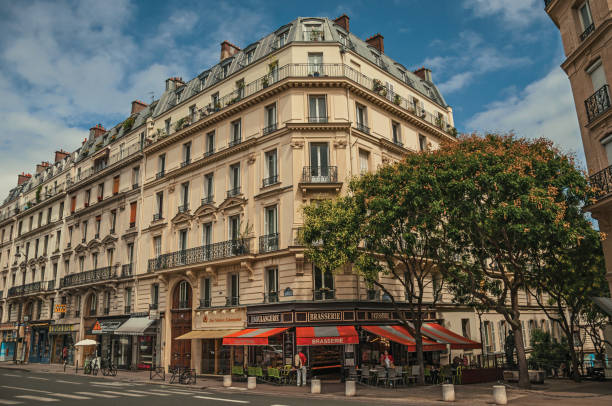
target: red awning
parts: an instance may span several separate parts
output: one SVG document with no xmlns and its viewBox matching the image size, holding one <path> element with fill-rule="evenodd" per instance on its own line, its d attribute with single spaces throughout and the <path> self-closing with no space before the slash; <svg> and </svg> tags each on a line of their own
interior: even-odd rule
<svg viewBox="0 0 612 406">
<path fill-rule="evenodd" d="M 359 344 L 359 339 L 358 334 L 353 326 L 319 326 L 315 327 L 296 327 L 296 344 L 309 346 L 316 345 L 332 345 Z"/>
<path fill-rule="evenodd" d="M 362 326 L 363 329 L 372 333 L 408 347 L 408 351 L 412 352 L 416 352 L 416 340 L 405 327 L 401 326 Z M 446 349 L 445 344 L 440 344 L 425 337 L 422 337 L 423 345 L 423 351 L 441 351 Z"/>
<path fill-rule="evenodd" d="M 279 334 L 287 330 L 289 328 L 262 328 L 256 329 L 250 328 L 252 329 L 246 329 L 224 336 L 223 341 L 223 345 L 268 345 L 268 341 L 269 337 Z"/>
<path fill-rule="evenodd" d="M 450 344 L 451 349 L 480 349 L 482 348 L 481 344 L 477 342 L 464 337 L 455 333 L 436 323 L 424 323 L 421 329 L 422 333 L 432 339 L 440 343 L 446 344 Z"/>
</svg>

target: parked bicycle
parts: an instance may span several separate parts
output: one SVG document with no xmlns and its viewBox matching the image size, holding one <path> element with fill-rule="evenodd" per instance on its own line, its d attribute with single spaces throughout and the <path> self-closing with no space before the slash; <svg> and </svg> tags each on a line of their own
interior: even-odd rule
<svg viewBox="0 0 612 406">
<path fill-rule="evenodd" d="M 116 376 L 117 374 L 117 369 L 113 362 L 111 358 L 108 358 L 103 364 L 101 370 L 103 375 L 106 376 Z"/>
<path fill-rule="evenodd" d="M 88 362 L 86 364 L 84 368 L 84 374 L 91 374 L 95 376 L 97 376 L 98 373 L 100 368 L 99 363 L 98 357 L 94 357 Z"/>
</svg>

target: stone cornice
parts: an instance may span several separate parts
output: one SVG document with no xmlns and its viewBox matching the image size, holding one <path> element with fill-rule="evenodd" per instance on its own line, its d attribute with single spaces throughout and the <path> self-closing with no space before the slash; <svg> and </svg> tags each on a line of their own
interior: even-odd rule
<svg viewBox="0 0 612 406">
<path fill-rule="evenodd" d="M 71 222 L 73 221 L 78 222 L 80 218 L 88 215 L 95 211 L 103 209 L 112 204 L 126 199 L 126 195 L 130 192 L 124 191 L 95 203 L 79 210 L 69 216 L 65 217 L 67 222 Z"/>
<path fill-rule="evenodd" d="M 27 239 L 35 235 L 44 233 L 49 230 L 62 223 L 64 221 L 62 220 L 56 220 L 56 221 L 43 225 L 42 226 L 24 233 L 23 233 L 18 237 L 14 239 L 15 242 Z"/>
<path fill-rule="evenodd" d="M 612 19 L 608 18 L 598 27 L 596 27 L 595 32 L 585 39 L 566 59 L 561 65 L 561 67 L 567 74 L 569 66 L 575 63 L 578 58 L 584 54 L 587 50 L 592 49 L 592 45 L 602 37 L 609 31 L 612 26 Z"/>
<path fill-rule="evenodd" d="M 100 179 L 105 177 L 130 164 L 142 159 L 144 155 L 143 155 L 142 151 L 138 151 L 138 152 L 110 165 L 96 173 L 84 179 L 74 183 L 69 187 L 67 188 L 66 192 L 71 193 L 80 189 L 90 184 L 95 182 Z"/>
</svg>

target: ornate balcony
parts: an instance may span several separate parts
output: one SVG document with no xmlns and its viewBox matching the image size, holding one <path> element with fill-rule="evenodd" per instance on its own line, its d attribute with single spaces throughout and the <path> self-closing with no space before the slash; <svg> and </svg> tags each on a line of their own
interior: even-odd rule
<svg viewBox="0 0 612 406">
<path fill-rule="evenodd" d="M 212 204 L 214 198 L 212 194 L 201 199 L 201 203 L 202 205 L 207 204 Z"/>
<path fill-rule="evenodd" d="M 277 123 L 273 123 L 268 126 L 263 128 L 262 133 L 264 135 L 270 134 L 278 129 Z"/>
<path fill-rule="evenodd" d="M 236 137 L 231 139 L 228 145 L 228 148 L 230 148 L 241 143 L 242 141 L 241 137 Z"/>
<path fill-rule="evenodd" d="M 313 300 L 317 301 L 326 300 L 331 300 L 335 299 L 335 290 L 326 288 L 323 288 L 319 289 L 314 289 L 313 292 Z"/>
<path fill-rule="evenodd" d="M 598 198 L 602 198 L 612 193 L 612 166 L 608 166 L 608 167 L 590 176 L 589 178 L 591 185 L 598 189 Z"/>
<path fill-rule="evenodd" d="M 594 32 L 595 28 L 594 23 L 591 23 L 584 31 L 580 36 L 580 40 L 583 41 L 591 34 Z"/>
<path fill-rule="evenodd" d="M 279 302 L 279 293 L 277 292 L 268 292 L 268 293 L 264 295 L 264 302 L 267 303 L 275 303 Z"/>
<path fill-rule="evenodd" d="M 43 282 L 35 282 L 28 284 L 13 287 L 9 288 L 7 297 L 11 297 L 25 295 L 27 294 L 40 292 L 44 290 Z"/>
<path fill-rule="evenodd" d="M 277 251 L 279 247 L 279 233 L 275 233 L 271 234 L 260 236 L 259 242 L 260 244 L 259 248 L 259 252 L 262 253 L 274 251 Z"/>
<path fill-rule="evenodd" d="M 609 86 L 606 84 L 599 89 L 591 96 L 585 100 L 585 105 L 589 123 L 601 115 L 605 112 L 610 109 L 610 105 Z"/>
<path fill-rule="evenodd" d="M 90 271 L 72 274 L 66 276 L 61 279 L 60 288 L 64 288 L 69 287 L 86 284 L 99 282 L 108 280 L 113 279 L 116 277 L 115 273 L 110 266 L 96 269 Z"/>
<path fill-rule="evenodd" d="M 189 210 L 189 206 L 188 204 L 185 204 L 178 206 L 178 213 L 184 213 L 188 211 Z"/>
<path fill-rule="evenodd" d="M 156 175 L 156 179 L 160 179 L 164 177 L 165 175 L 165 170 L 163 170 L 159 171 Z"/>
<path fill-rule="evenodd" d="M 366 125 L 362 123 L 357 122 L 356 124 L 355 122 L 355 128 L 364 133 L 369 134 L 370 132 L 370 128 Z"/>
<path fill-rule="evenodd" d="M 133 275 L 133 264 L 129 263 L 131 264 L 126 264 L 122 265 L 121 277 L 129 277 Z"/>
<path fill-rule="evenodd" d="M 239 297 L 240 296 L 229 296 L 227 297 L 226 298 L 226 306 L 237 306 L 240 304 Z"/>
<path fill-rule="evenodd" d="M 241 187 L 237 187 L 232 189 L 231 189 L 227 191 L 227 196 L 228 198 L 236 196 L 240 194 L 241 194 Z"/>
<path fill-rule="evenodd" d="M 302 179 L 302 183 L 338 183 L 337 166 L 306 166 L 303 168 Z"/>
<path fill-rule="evenodd" d="M 278 175 L 274 175 L 263 179 L 262 186 L 265 187 L 278 183 Z"/>
<path fill-rule="evenodd" d="M 250 244 L 251 238 L 246 239 L 231 240 L 174 252 L 161 255 L 148 261 L 148 271 L 150 272 L 173 268 L 181 266 L 204 263 L 210 261 L 234 257 L 244 255 L 250 253 Z"/>
</svg>

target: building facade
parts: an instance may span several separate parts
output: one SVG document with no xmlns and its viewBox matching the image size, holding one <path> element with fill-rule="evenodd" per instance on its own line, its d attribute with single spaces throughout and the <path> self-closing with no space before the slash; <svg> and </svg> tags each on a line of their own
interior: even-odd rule
<svg viewBox="0 0 612 406">
<path fill-rule="evenodd" d="M 57 361 L 64 347 L 70 348 L 70 360 L 83 360 L 87 352 L 96 351 L 122 368 L 191 366 L 201 373 L 228 373 L 233 365 L 289 360 L 301 339 L 295 332 L 302 327 L 336 327 L 396 324 L 398 316 L 386 297 L 371 289 L 348 268 L 332 274 L 321 271 L 306 260 L 299 239 L 303 205 L 343 194 L 351 177 L 401 159 L 405 154 L 456 141 L 452 109 L 444 100 L 426 67 L 413 72 L 384 54 L 384 39 L 379 33 L 363 41 L 350 32 L 348 18 L 299 18 L 242 49 L 223 41 L 220 62 L 189 81 L 169 77 L 163 96 L 149 104 L 134 101 L 129 118 L 109 130 L 97 124 L 80 147 L 72 153 L 57 152 L 54 165 L 48 164 L 33 176 L 23 175 L 0 209 L 0 265 L 2 273 L 2 331 L 15 356 L 35 360 L 42 344 L 51 363 Z M 502 353 L 507 327 L 500 315 L 484 313 L 482 324 L 473 310 L 450 304 L 450 295 L 443 294 L 435 307 L 432 288 L 428 319 L 484 344 L 482 349 L 471 349 L 469 355 Z M 309 347 L 311 363 L 349 363 L 357 357 L 377 359 L 379 350 L 365 346 L 358 353 L 353 344 Z M 224 344 L 224 338 L 247 328 L 280 331 L 277 336 L 266 337 L 274 351 Z M 535 327 L 556 330 L 526 295 L 524 305 L 526 339 Z M 73 353 L 71 345 L 83 338 L 96 339 L 98 347 Z M 384 280 L 401 302 L 405 295 L 398 280 Z"/>
<path fill-rule="evenodd" d="M 609 84 L 612 80 L 612 3 L 607 0 L 589 0 L 581 1 L 559 0 L 545 0 L 544 4 L 546 12 L 560 31 L 566 59 L 560 65 L 569 77 L 576 108 L 587 165 L 591 183 L 601 189 L 597 202 L 590 206 L 589 210 L 598 222 L 600 230 L 608 235 L 612 232 L 612 114 Z M 612 292 L 612 240 L 608 238 L 602 241 L 606 267 L 606 276 Z M 612 324 L 604 331 L 608 342 L 612 341 Z M 612 378 L 612 368 L 608 368 L 606 374 Z M 607 346 L 607 354 L 612 353 L 612 346 Z"/>
</svg>

